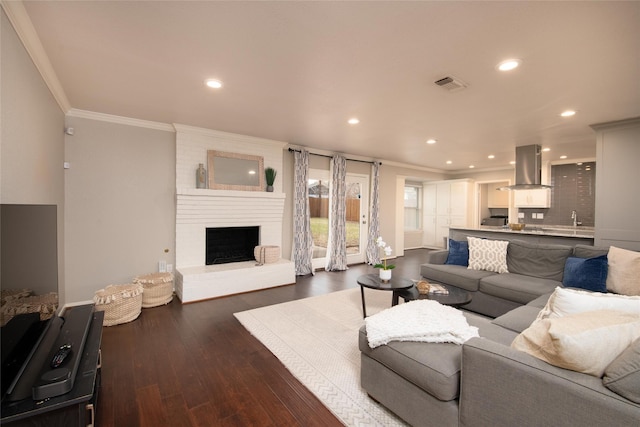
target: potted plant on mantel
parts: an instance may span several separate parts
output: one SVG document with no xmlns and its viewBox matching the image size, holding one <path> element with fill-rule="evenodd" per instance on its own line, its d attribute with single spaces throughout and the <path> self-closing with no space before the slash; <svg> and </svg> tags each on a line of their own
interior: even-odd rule
<svg viewBox="0 0 640 427">
<path fill-rule="evenodd" d="M 273 192 L 274 188 L 273 187 L 277 173 L 277 171 L 271 167 L 267 167 L 265 170 L 265 178 L 267 186 L 266 189 L 267 192 Z"/>
</svg>

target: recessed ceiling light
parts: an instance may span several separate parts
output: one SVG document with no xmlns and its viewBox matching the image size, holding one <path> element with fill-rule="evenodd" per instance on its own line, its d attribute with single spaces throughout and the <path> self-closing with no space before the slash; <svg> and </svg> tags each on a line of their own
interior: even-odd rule
<svg viewBox="0 0 640 427">
<path fill-rule="evenodd" d="M 452 162 L 451 160 L 447 160 L 446 163 L 447 164 L 449 165 L 453 163 Z"/>
<path fill-rule="evenodd" d="M 470 165 L 470 166 L 468 167 L 472 169 L 476 167 L 474 165 Z"/>
<path fill-rule="evenodd" d="M 354 125 L 359 123 L 360 122 L 358 118 L 350 118 L 348 121 L 349 124 Z"/>
<path fill-rule="evenodd" d="M 495 157 L 495 155 L 491 154 L 492 155 L 488 155 L 489 160 L 490 159 L 494 159 Z"/>
<path fill-rule="evenodd" d="M 214 79 L 207 79 L 205 82 L 206 85 L 211 88 L 218 89 L 222 87 L 222 82 L 218 80 Z"/>
<path fill-rule="evenodd" d="M 425 142 L 428 144 L 435 144 L 437 141 L 434 139 L 429 139 Z"/>
<path fill-rule="evenodd" d="M 560 159 L 565 159 L 568 157 L 566 155 L 562 155 L 561 154 Z"/>
<path fill-rule="evenodd" d="M 572 110 L 567 110 L 559 114 L 563 117 L 570 117 L 575 115 L 576 113 L 576 111 Z"/>
<path fill-rule="evenodd" d="M 249 169 L 248 174 L 253 175 L 257 174 L 256 173 L 255 170 L 250 170 Z"/>
<path fill-rule="evenodd" d="M 496 67 L 498 70 L 503 71 L 509 71 L 514 69 L 518 67 L 522 62 L 520 59 L 509 59 L 499 63 Z"/>
<path fill-rule="evenodd" d="M 547 147 L 548 148 L 543 148 L 542 150 L 543 152 L 547 152 L 551 151 L 551 149 Z"/>
<path fill-rule="evenodd" d="M 509 163 L 510 165 L 514 165 L 517 163 L 514 161 L 510 161 Z"/>
</svg>

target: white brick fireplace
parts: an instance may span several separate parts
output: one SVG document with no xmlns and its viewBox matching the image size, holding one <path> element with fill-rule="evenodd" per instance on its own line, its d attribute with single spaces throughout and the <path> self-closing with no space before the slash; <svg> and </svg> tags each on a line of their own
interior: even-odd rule
<svg viewBox="0 0 640 427">
<path fill-rule="evenodd" d="M 274 192 L 196 189 L 195 171 L 200 163 L 207 164 L 207 150 L 213 150 L 262 156 L 266 167 L 271 167 L 282 172 L 282 157 L 286 143 L 180 125 L 176 125 L 176 191 L 177 195 L 176 224 L 176 293 L 183 303 L 287 284 L 295 282 L 295 271 L 292 261 L 283 259 L 275 263 L 258 266 L 252 261 L 205 266 L 205 231 L 207 227 L 260 226 L 260 244 L 282 246 L 282 231 L 285 195 L 282 191 L 282 178 L 276 180 Z"/>
</svg>

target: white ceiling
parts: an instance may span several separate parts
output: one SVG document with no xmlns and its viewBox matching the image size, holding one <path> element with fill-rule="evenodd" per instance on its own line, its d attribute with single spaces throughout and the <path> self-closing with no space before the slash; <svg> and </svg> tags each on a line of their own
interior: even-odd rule
<svg viewBox="0 0 640 427">
<path fill-rule="evenodd" d="M 564 154 L 571 159 L 595 157 L 595 134 L 588 125 L 640 116 L 640 2 L 271 2 L 27 1 L 23 3 L 72 108 L 165 123 L 177 123 L 284 141 L 301 146 L 399 162 L 447 171 L 504 167 L 514 156 L 515 146 L 537 143 L 552 149 L 543 159 L 555 160 Z M 451 93 L 433 83 L 444 76 L 454 76 L 469 84 L 467 89 Z M 509 57 L 521 58 L 523 66 L 509 73 L 498 73 L 495 64 Z M 225 86 L 216 92 L 203 86 L 206 78 L 220 79 Z M 573 118 L 560 118 L 559 113 L 568 108 L 579 111 Z M 354 115 L 362 121 L 356 127 L 346 123 Z M 433 147 L 424 143 L 430 137 L 439 140 Z"/>
</svg>

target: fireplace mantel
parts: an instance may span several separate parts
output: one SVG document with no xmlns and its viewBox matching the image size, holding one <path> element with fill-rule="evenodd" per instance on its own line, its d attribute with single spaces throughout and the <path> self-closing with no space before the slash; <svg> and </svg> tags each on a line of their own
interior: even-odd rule
<svg viewBox="0 0 640 427">
<path fill-rule="evenodd" d="M 266 192 L 248 191 L 226 190 L 200 189 L 188 188 L 177 189 L 177 195 L 208 197 L 222 197 L 245 198 L 253 199 L 254 198 L 277 199 L 285 199 L 286 197 L 285 193 Z"/>
</svg>

